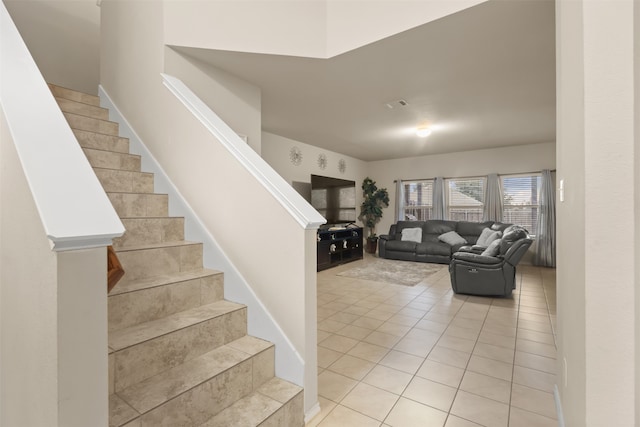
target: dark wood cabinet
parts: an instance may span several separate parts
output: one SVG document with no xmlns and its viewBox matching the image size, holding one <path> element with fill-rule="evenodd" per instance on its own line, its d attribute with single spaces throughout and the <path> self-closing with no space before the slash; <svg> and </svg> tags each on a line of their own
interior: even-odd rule
<svg viewBox="0 0 640 427">
<path fill-rule="evenodd" d="M 349 228 L 329 230 L 318 230 L 317 255 L 317 271 L 319 271 L 338 265 L 364 258 L 363 257 L 363 229 L 358 226 L 353 228 Z"/>
</svg>

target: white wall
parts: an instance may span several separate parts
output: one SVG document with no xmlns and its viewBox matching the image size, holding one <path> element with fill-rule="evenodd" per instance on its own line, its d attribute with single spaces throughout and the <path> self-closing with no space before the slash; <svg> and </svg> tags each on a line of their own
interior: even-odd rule
<svg viewBox="0 0 640 427">
<path fill-rule="evenodd" d="M 615 2 L 574 1 L 557 3 L 558 89 L 558 179 L 565 182 L 565 200 L 558 205 L 558 344 L 559 386 L 565 421 L 567 426 L 638 425 L 635 373 L 638 368 L 636 350 L 637 307 L 635 303 L 637 284 L 638 242 L 631 238 L 640 217 L 637 203 L 629 194 L 629 187 L 611 184 L 630 181 L 638 172 L 637 134 L 634 136 L 634 118 L 637 126 L 637 94 L 634 90 L 634 45 L 637 41 L 638 21 L 634 22 L 634 1 L 622 0 Z"/>
<path fill-rule="evenodd" d="M 165 71 L 169 74 L 180 79 L 214 111 L 237 133 L 248 137 L 248 143 L 259 155 L 261 151 L 261 93 L 259 88 L 251 84 L 201 61 L 184 55 L 169 48 L 165 49 Z"/>
<path fill-rule="evenodd" d="M 370 177 L 377 181 L 379 187 L 385 187 L 389 190 L 390 200 L 390 207 L 384 210 L 383 217 L 377 228 L 377 234 L 386 234 L 394 221 L 394 215 L 393 208 L 396 196 L 394 180 L 400 179 L 405 180 L 440 177 L 453 177 L 484 176 L 490 173 L 507 174 L 523 173 L 555 168 L 555 143 L 546 143 L 461 152 L 372 162 L 367 164 L 367 172 Z"/>
<path fill-rule="evenodd" d="M 36 62 L 47 82 L 92 94 L 97 94 L 99 79 L 99 71 L 100 9 L 94 0 L 29 0 L 3 0 Z"/>
</svg>

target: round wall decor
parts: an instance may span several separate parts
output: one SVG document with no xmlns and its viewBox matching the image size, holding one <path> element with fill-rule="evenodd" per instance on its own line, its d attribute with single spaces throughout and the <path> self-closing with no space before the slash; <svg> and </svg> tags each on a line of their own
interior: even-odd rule
<svg viewBox="0 0 640 427">
<path fill-rule="evenodd" d="M 320 154 L 318 157 L 318 165 L 320 168 L 321 169 L 326 169 L 327 165 L 327 158 L 325 154 Z"/>
<path fill-rule="evenodd" d="M 346 169 L 346 162 L 344 159 L 340 159 L 338 163 L 338 169 L 340 173 L 345 173 Z"/>
<path fill-rule="evenodd" d="M 300 149 L 296 146 L 295 146 L 290 149 L 289 157 L 290 155 L 290 160 L 293 165 L 298 166 L 301 164 L 302 160 L 302 153 Z"/>
</svg>

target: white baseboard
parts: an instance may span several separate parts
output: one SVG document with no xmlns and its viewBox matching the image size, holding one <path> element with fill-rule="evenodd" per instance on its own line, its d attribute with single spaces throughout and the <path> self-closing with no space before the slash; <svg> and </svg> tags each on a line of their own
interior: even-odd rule
<svg viewBox="0 0 640 427">
<path fill-rule="evenodd" d="M 305 417 L 304 420 L 305 424 L 309 423 L 312 419 L 320 413 L 321 409 L 319 402 L 317 402 L 310 410 L 305 413 Z"/>
<path fill-rule="evenodd" d="M 556 407 L 556 411 L 558 423 L 558 427 L 565 427 L 564 419 L 563 414 L 562 405 L 559 392 L 557 385 L 554 385 L 554 399 Z"/>
</svg>

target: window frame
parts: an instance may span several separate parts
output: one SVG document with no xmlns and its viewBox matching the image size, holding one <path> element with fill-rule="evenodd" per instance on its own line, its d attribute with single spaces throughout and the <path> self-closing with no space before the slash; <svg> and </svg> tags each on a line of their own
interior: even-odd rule
<svg viewBox="0 0 640 427">
<path fill-rule="evenodd" d="M 401 182 L 403 190 L 402 211 L 402 219 L 399 220 L 407 221 L 430 220 L 433 213 L 433 190 L 435 179 L 431 179 L 403 180 Z M 426 202 L 422 199 L 423 204 L 414 204 L 416 205 L 409 204 L 409 200 L 410 194 L 407 190 L 407 186 L 423 184 L 425 183 L 430 184 L 431 190 L 431 197 Z M 413 215 L 416 219 L 407 219 L 407 207 L 415 211 L 420 210 L 424 211 L 422 215 Z M 418 196 L 416 202 L 422 198 Z"/>
<path fill-rule="evenodd" d="M 486 176 L 474 176 L 470 177 L 450 178 L 444 179 L 445 191 L 445 216 L 448 220 L 461 221 L 482 222 L 484 213 L 486 185 L 487 180 Z M 479 189 L 482 193 L 482 200 L 480 201 L 475 200 L 481 204 L 479 205 L 475 204 L 463 205 L 465 204 L 455 205 L 451 205 L 451 183 L 454 182 L 473 181 L 477 179 L 480 183 Z M 464 213 L 465 219 L 453 218 L 452 211 L 452 207 L 455 209 L 467 209 L 467 212 Z M 476 213 L 477 219 L 469 218 L 470 211 L 475 211 L 479 209 L 479 212 Z M 470 195 L 469 198 L 473 199 Z"/>
<path fill-rule="evenodd" d="M 524 173 L 516 174 L 500 175 L 500 179 L 503 207 L 503 222 L 508 223 L 512 223 L 523 226 L 528 230 L 531 237 L 535 237 L 537 234 L 537 224 L 540 211 L 540 201 L 541 179 L 542 174 L 538 171 L 533 173 Z M 516 178 L 530 178 L 535 176 L 537 179 L 537 203 L 521 204 L 507 204 L 506 201 L 507 193 L 505 190 L 505 179 Z M 530 227 L 529 224 L 519 224 L 505 218 L 508 206 L 513 206 L 526 207 L 536 211 L 535 219 L 533 217 L 533 222 Z"/>
</svg>

